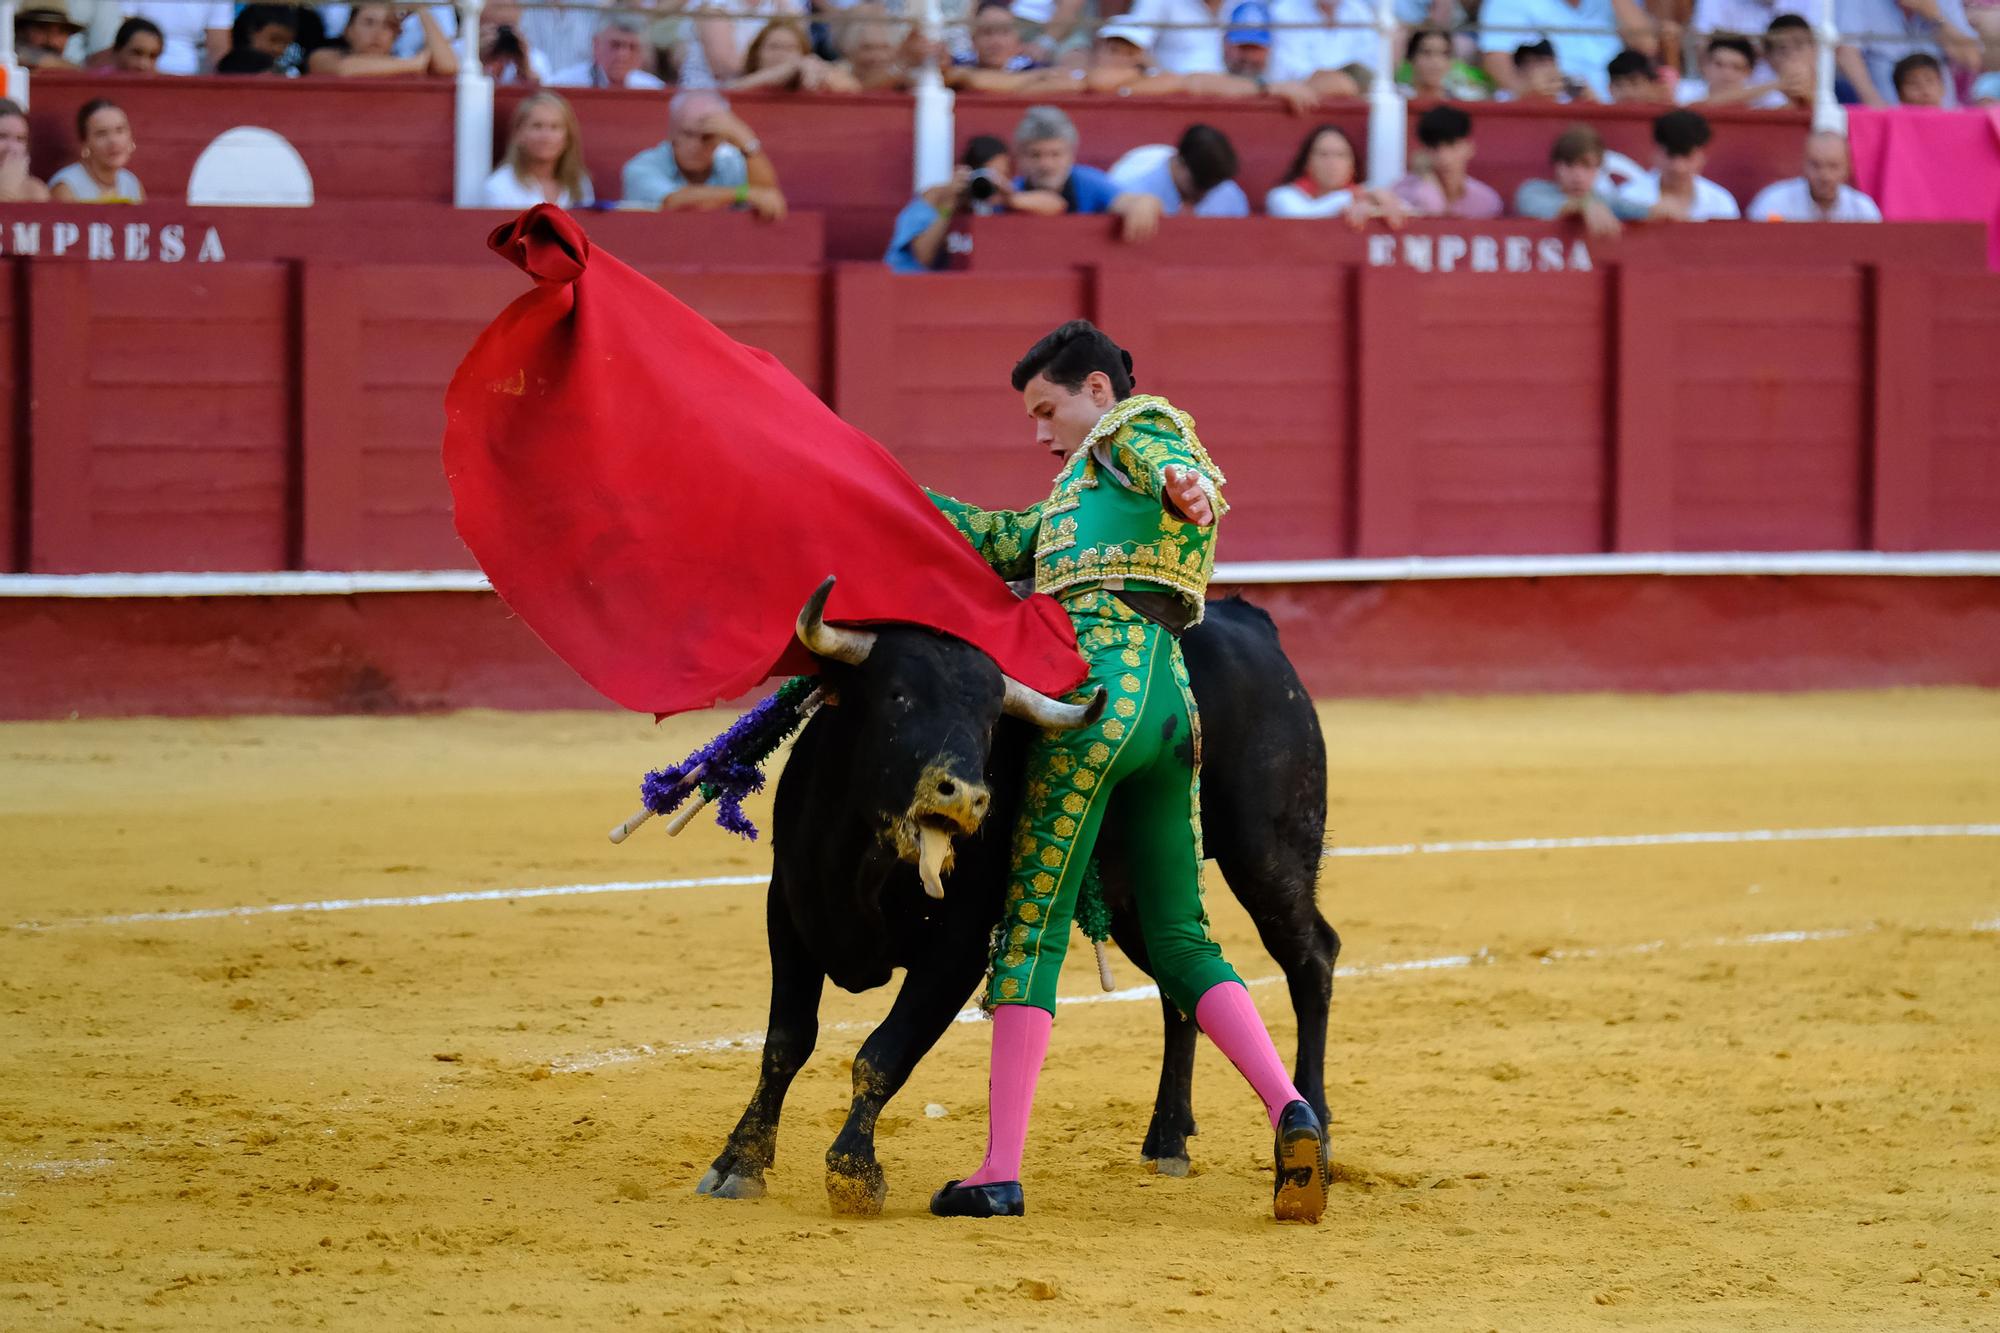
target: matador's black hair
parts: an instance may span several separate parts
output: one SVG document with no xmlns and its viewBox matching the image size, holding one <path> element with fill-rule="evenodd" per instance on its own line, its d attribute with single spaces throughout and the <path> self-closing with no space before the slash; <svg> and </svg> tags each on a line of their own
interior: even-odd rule
<svg viewBox="0 0 2000 1333">
<path fill-rule="evenodd" d="M 1072 320 L 1040 339 L 1014 367 L 1010 381 L 1017 392 L 1039 373 L 1051 382 L 1075 393 L 1092 372 L 1102 371 L 1109 379 L 1116 399 L 1123 400 L 1134 392 L 1133 358 L 1088 320 Z"/>
</svg>

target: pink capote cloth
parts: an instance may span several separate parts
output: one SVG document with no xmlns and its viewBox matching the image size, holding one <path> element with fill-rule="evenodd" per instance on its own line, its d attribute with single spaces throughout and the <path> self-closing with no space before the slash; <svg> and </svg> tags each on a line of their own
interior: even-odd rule
<svg viewBox="0 0 2000 1333">
<path fill-rule="evenodd" d="M 1959 110 L 1916 108 L 1874 108 L 1848 107 L 1854 185 L 1876 201 L 1887 221 L 1975 220 L 1988 226 L 1990 268 L 2000 273 L 2000 107 Z"/>
</svg>

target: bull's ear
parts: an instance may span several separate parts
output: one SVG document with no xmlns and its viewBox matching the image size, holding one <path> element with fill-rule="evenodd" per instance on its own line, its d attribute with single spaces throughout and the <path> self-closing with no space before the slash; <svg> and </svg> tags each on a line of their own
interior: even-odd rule
<svg viewBox="0 0 2000 1333">
<path fill-rule="evenodd" d="M 1080 704 L 1063 703 L 1038 692 L 1007 676 L 1004 681 L 1003 710 L 1007 715 L 1023 719 L 1043 728 L 1053 730 L 1067 730 L 1091 725 L 1100 718 L 1107 704 L 1107 694 L 1100 686 L 1090 699 Z"/>
<path fill-rule="evenodd" d="M 795 632 L 802 644 L 816 656 L 857 666 L 866 661 L 876 642 L 874 632 L 829 625 L 823 619 L 825 608 L 836 581 L 830 574 L 808 598 L 795 623 Z"/>
</svg>

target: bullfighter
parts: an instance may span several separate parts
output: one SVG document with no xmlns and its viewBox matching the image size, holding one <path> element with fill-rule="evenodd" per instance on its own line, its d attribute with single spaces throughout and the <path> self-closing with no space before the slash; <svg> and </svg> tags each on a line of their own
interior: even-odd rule
<svg viewBox="0 0 2000 1333">
<path fill-rule="evenodd" d="M 1190 417 L 1159 396 L 1135 395 L 1131 356 L 1091 323 L 1068 322 L 1038 342 L 1012 371 L 1039 444 L 1063 461 L 1048 498 L 1022 511 L 985 510 L 933 493 L 940 510 L 1004 579 L 1028 578 L 1069 613 L 1090 674 L 1068 698 L 1077 703 L 1105 690 L 1109 703 L 1094 725 L 1039 732 L 1032 743 L 1004 914 L 996 933 L 986 1000 L 994 1015 L 986 1155 L 976 1172 L 937 1191 L 930 1208 L 937 1216 L 1021 1216 L 1025 1211 L 1020 1169 L 1035 1088 L 1052 1029 L 1057 981 L 1101 819 L 1114 794 L 1139 834 L 1126 852 L 1150 965 L 1164 994 L 1207 1033 L 1262 1098 L 1275 1133 L 1274 1214 L 1281 1220 L 1319 1221 L 1327 1196 L 1326 1131 L 1285 1070 L 1247 990 L 1211 938 L 1201 897 L 1200 730 L 1177 636 L 1202 618 L 1217 520 L 1226 512 L 1223 475 L 1201 445 Z"/>
</svg>

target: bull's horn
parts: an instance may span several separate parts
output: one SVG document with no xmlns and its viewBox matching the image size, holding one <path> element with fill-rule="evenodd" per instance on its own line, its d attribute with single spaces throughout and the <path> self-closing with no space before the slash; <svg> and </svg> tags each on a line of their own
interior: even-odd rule
<svg viewBox="0 0 2000 1333">
<path fill-rule="evenodd" d="M 1108 698 L 1101 686 L 1087 702 L 1080 704 L 1064 703 L 1031 689 L 1010 677 L 1006 677 L 1003 710 L 1006 714 L 1031 722 L 1045 729 L 1067 730 L 1089 725 L 1098 720 L 1104 710 Z"/>
<path fill-rule="evenodd" d="M 796 634 L 801 643 L 816 656 L 855 665 L 864 663 L 877 641 L 873 632 L 827 625 L 823 619 L 824 610 L 836 580 L 829 575 L 807 600 L 796 621 Z"/>
</svg>

